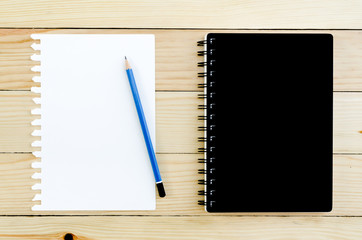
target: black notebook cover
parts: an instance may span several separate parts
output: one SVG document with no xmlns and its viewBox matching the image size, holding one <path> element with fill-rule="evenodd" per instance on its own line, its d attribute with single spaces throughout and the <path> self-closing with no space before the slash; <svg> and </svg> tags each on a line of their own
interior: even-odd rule
<svg viewBox="0 0 362 240">
<path fill-rule="evenodd" d="M 204 51 L 200 51 L 199 55 L 205 54 L 205 61 L 198 64 L 205 67 L 205 73 L 200 73 L 201 77 L 205 76 L 205 83 L 199 86 L 205 88 L 205 115 L 199 118 L 204 124 L 199 130 L 205 130 L 205 138 L 199 139 L 205 142 L 205 148 L 200 148 L 200 152 L 205 152 L 205 169 L 200 171 L 206 178 L 199 183 L 205 184 L 205 200 L 200 203 L 205 204 L 207 212 L 326 212 L 332 210 L 332 191 L 333 85 L 333 37 L 329 34 L 225 34 L 213 33 L 207 35 L 206 40 L 198 43 L 205 46 Z"/>
</svg>

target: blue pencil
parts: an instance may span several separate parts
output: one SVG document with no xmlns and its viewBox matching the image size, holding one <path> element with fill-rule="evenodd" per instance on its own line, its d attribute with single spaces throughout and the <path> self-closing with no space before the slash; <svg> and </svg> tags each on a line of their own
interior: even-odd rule
<svg viewBox="0 0 362 240">
<path fill-rule="evenodd" d="M 126 57 L 125 56 L 126 71 L 134 100 L 138 115 L 145 141 L 152 167 L 158 191 L 160 197 L 165 197 L 166 195 L 165 191 L 159 170 L 154 150 L 148 129 L 146 120 L 144 114 L 140 98 L 138 92 L 133 73 L 132 69 Z"/>
</svg>

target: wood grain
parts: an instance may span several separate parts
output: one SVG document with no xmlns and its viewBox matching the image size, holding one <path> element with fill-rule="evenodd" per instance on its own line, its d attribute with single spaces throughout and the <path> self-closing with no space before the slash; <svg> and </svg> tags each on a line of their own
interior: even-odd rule
<svg viewBox="0 0 362 240">
<path fill-rule="evenodd" d="M 100 215 L 115 214 L 120 215 L 124 214 L 131 215 L 150 215 L 171 214 L 175 215 L 192 214 L 204 214 L 202 206 L 197 205 L 197 201 L 201 199 L 197 194 L 198 190 L 202 190 L 202 186 L 197 184 L 197 180 L 201 177 L 196 173 L 201 164 L 197 163 L 197 158 L 202 156 L 195 154 L 158 154 L 157 157 L 160 169 L 162 171 L 165 187 L 167 190 L 167 198 L 157 198 L 157 211 L 119 211 L 115 212 L 95 211 L 42 211 L 32 212 L 30 207 L 35 204 L 31 201 L 36 193 L 30 187 L 39 181 L 31 178 L 35 171 L 31 167 L 31 163 L 37 160 L 32 154 L 0 154 L 0 215 L 6 215 L 10 214 L 21 215 L 39 215 L 80 214 L 93 214 Z"/>
<path fill-rule="evenodd" d="M 361 153 L 362 147 L 362 116 L 359 116 L 359 113 L 362 113 L 362 97 L 361 93 L 334 93 L 334 114 L 333 118 L 334 124 L 334 153 Z"/>
<path fill-rule="evenodd" d="M 197 138 L 202 136 L 202 132 L 198 132 L 197 127 L 201 124 L 197 119 L 197 115 L 202 115 L 202 110 L 197 109 L 197 105 L 202 101 L 197 98 L 198 92 L 156 92 L 156 149 L 157 153 L 197 153 L 198 147 L 202 147 L 201 143 L 197 143 Z M 35 127 L 31 126 L 31 121 L 36 118 L 30 114 L 31 109 L 36 107 L 32 100 L 35 94 L 27 91 L 2 91 L 0 95 L 0 152 L 30 152 L 34 150 L 31 146 L 32 142 L 38 138 L 30 136 Z M 362 153 L 362 93 L 358 92 L 352 93 L 334 92 L 334 153 Z"/>
<path fill-rule="evenodd" d="M 37 85 L 32 82 L 32 78 L 35 74 L 29 69 L 37 63 L 30 60 L 30 56 L 35 52 L 29 47 L 33 42 L 29 35 L 32 33 L 47 33 L 51 34 L 64 33 L 84 33 L 120 34 L 143 33 L 155 34 L 156 42 L 156 91 L 198 91 L 197 84 L 203 81 L 197 78 L 197 73 L 203 70 L 197 67 L 197 62 L 202 61 L 202 57 L 197 57 L 196 52 L 201 48 L 196 46 L 196 41 L 200 40 L 209 32 L 214 32 L 273 33 L 279 32 L 298 33 L 331 33 L 334 37 L 334 91 L 362 91 L 362 80 L 361 82 L 362 70 L 362 31 L 327 31 L 323 30 L 313 31 L 271 31 L 267 30 L 261 31 L 221 30 L 129 30 L 121 29 L 95 30 L 75 29 L 47 30 L 11 29 L 0 29 L 0 89 L 11 90 L 29 90 L 31 86 Z"/>
<path fill-rule="evenodd" d="M 35 218 L 23 217 L 0 217 L 0 239 L 37 240 L 57 240 L 64 239 L 65 234 L 72 234 L 74 240 L 108 240 L 131 239 L 167 239 L 218 240 L 216 239 L 247 240 L 253 239 L 258 240 L 290 239 L 297 240 L 340 240 L 359 239 L 362 234 L 362 218 L 334 217 L 323 218 L 315 217 L 234 217 L 214 216 L 192 217 L 185 216 L 173 217 L 139 217 L 133 216 L 131 217 L 39 217 Z"/>
<path fill-rule="evenodd" d="M 203 177 L 197 174 L 197 169 L 202 168 L 202 164 L 197 163 L 197 159 L 202 155 L 194 154 L 158 154 L 157 156 L 160 167 L 168 194 L 167 198 L 157 198 L 157 210 L 153 211 L 41 211 L 33 212 L 30 207 L 34 204 L 32 200 L 36 192 L 30 188 L 38 181 L 30 178 L 35 171 L 31 167 L 31 163 L 36 159 L 30 154 L 0 154 L 0 215 L 286 215 L 290 216 L 297 215 L 322 216 L 362 216 L 362 173 L 362 156 L 358 155 L 334 155 L 334 182 L 333 211 L 329 213 L 248 213 L 226 214 L 210 214 L 205 212 L 203 207 L 198 205 L 196 201 L 204 199 L 200 196 L 196 193 L 204 188 L 202 185 L 198 185 L 197 180 Z"/>
<path fill-rule="evenodd" d="M 362 29 L 362 1 L 354 0 L 345 1 L 333 0 L 310 1 L 296 0 L 292 1 L 284 0 L 269 1 L 265 0 L 245 1 L 225 0 L 221 1 L 215 0 L 188 0 L 148 1 L 144 0 L 124 1 L 113 0 L 103 1 L 79 0 L 35 0 L 31 1 L 19 0 L 1 0 L 0 5 L 0 27 L 22 27 L 37 28 L 41 27 L 60 28 L 80 28 L 84 27 L 97 28 L 249 28 L 257 28 L 261 29 L 270 28 L 299 29 L 303 28 L 348 29 Z"/>
<path fill-rule="evenodd" d="M 156 92 L 156 151 L 159 153 L 197 153 L 197 148 L 203 145 L 196 140 L 202 136 L 202 132 L 196 131 L 201 122 L 196 117 L 202 114 L 202 110 L 197 109 L 197 105 L 201 100 L 197 98 L 197 92 Z M 38 106 L 31 100 L 37 95 L 28 91 L 4 91 L 0 93 L 0 152 L 32 152 L 35 148 L 31 147 L 31 143 L 40 138 L 31 136 L 32 131 L 37 128 L 31 125 L 31 121 L 38 117 L 31 114 L 31 110 Z"/>
<path fill-rule="evenodd" d="M 362 239 L 362 207 L 362 92 L 362 31 L 302 30 L 285 31 L 281 30 L 193 30 L 189 28 L 325 28 L 362 29 L 361 1 L 260 1 L 203 1 L 156 1 L 149 2 L 138 0 L 128 3 L 113 0 L 101 3 L 96 1 L 49 1 L 38 0 L 30 2 L 5 0 L 0 2 L 0 27 L 99 27 L 120 27 L 165 28 L 186 27 L 190 30 L 119 29 L 0 29 L 0 101 L 0 171 L 0 239 L 64 239 L 65 234 L 71 233 L 75 239 L 242 239 Z M 196 117 L 201 113 L 196 107 L 200 101 L 197 97 L 199 89 L 195 88 L 202 80 L 197 78 L 198 69 L 195 64 L 203 59 L 196 56 L 196 42 L 209 32 L 261 32 L 332 33 L 334 37 L 334 182 L 333 211 L 329 213 L 264 213 L 208 214 L 196 202 L 202 198 L 196 194 L 203 186 L 196 184 L 199 177 L 196 170 L 201 167 L 197 162 L 197 149 L 200 145 L 196 140 L 200 133 L 195 130 L 199 124 Z M 33 150 L 30 145 L 35 138 L 30 135 L 32 131 L 30 110 L 35 106 L 31 99 L 35 95 L 28 90 L 35 85 L 31 80 L 34 73 L 29 70 L 35 63 L 29 60 L 32 53 L 30 33 L 104 33 L 108 34 L 147 33 L 156 34 L 156 126 L 157 156 L 168 194 L 166 199 L 157 198 L 157 211 L 113 211 L 31 212 L 32 198 L 36 192 L 30 187 L 37 182 L 31 178 L 34 171 L 30 165 L 35 159 L 29 152 Z"/>
</svg>

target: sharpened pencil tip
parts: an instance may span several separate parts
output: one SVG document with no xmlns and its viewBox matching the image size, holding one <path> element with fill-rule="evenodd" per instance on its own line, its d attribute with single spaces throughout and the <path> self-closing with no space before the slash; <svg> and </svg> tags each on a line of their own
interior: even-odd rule
<svg viewBox="0 0 362 240">
<path fill-rule="evenodd" d="M 125 55 L 125 60 L 126 70 L 129 69 L 131 69 L 131 67 L 128 60 L 127 61 L 127 57 Z"/>
</svg>

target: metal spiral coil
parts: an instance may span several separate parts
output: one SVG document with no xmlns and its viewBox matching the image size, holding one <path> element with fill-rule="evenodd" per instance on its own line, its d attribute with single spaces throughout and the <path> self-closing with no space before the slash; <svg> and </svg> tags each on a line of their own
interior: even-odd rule
<svg viewBox="0 0 362 240">
<path fill-rule="evenodd" d="M 199 179 L 198 182 L 199 185 L 205 185 L 208 183 L 203 179 Z"/>
<path fill-rule="evenodd" d="M 209 42 L 211 45 L 215 45 L 216 41 L 216 39 L 215 38 L 211 38 L 210 37 Z"/>
<path fill-rule="evenodd" d="M 204 153 L 208 151 L 207 150 L 206 148 L 198 148 L 198 152 L 200 153 Z"/>
<path fill-rule="evenodd" d="M 198 98 L 201 99 L 206 99 L 207 98 L 207 94 L 198 94 Z"/>
<path fill-rule="evenodd" d="M 216 170 L 214 169 L 216 168 L 210 168 L 209 171 L 208 171 L 204 169 L 200 169 L 198 170 L 198 174 L 206 174 L 207 173 L 214 174 Z M 212 178 L 211 180 L 213 180 Z"/>
<path fill-rule="evenodd" d="M 207 64 L 207 62 L 198 62 L 197 66 L 198 64 L 198 67 L 205 67 Z"/>
<path fill-rule="evenodd" d="M 206 191 L 203 190 L 199 190 L 201 191 L 198 191 L 198 195 L 206 195 Z"/>
<path fill-rule="evenodd" d="M 196 52 L 198 56 L 204 56 L 208 55 L 208 51 L 204 50 Z M 197 46 L 204 46 L 208 44 L 207 40 L 202 40 L 197 42 Z M 207 61 L 197 62 L 197 67 L 204 67 L 208 65 Z M 198 94 L 198 98 L 206 100 L 208 96 L 207 95 L 205 91 L 204 93 L 202 93 Z M 198 88 L 200 89 L 204 89 L 208 87 L 208 83 L 200 83 L 202 84 L 198 84 Z M 206 144 L 205 147 L 202 147 L 198 148 L 198 152 L 201 153 L 206 153 L 207 151 Z M 203 158 L 198 158 L 198 163 L 204 164 L 207 163 L 207 159 L 205 157 Z M 203 190 L 198 191 L 198 195 L 202 196 L 206 196 L 207 192 L 206 188 Z M 199 185 L 207 185 L 207 181 L 205 179 L 201 179 L 197 181 Z M 199 78 L 203 78 L 208 77 L 206 72 L 199 72 L 198 75 Z M 198 142 L 206 143 L 208 138 L 204 137 L 198 137 Z M 207 107 L 206 102 L 203 104 L 198 105 L 198 109 L 202 109 L 203 110 L 207 109 Z M 198 115 L 198 120 L 204 121 L 208 119 L 206 115 L 200 115 L 199 117 Z M 206 175 L 207 171 L 206 169 L 198 169 L 198 174 Z M 203 132 L 207 131 L 207 127 L 203 126 L 199 126 L 197 131 L 203 131 Z M 199 200 L 197 205 L 201 205 L 204 206 L 207 204 L 205 200 Z"/>
<path fill-rule="evenodd" d="M 207 73 L 205 72 L 199 72 L 198 75 L 198 77 L 202 78 L 207 76 Z M 209 77 L 214 77 L 216 74 L 216 72 L 214 71 L 210 71 L 209 73 Z"/>
<path fill-rule="evenodd" d="M 207 44 L 207 40 L 200 40 L 202 41 L 197 41 L 197 46 L 203 46 Z"/>
<path fill-rule="evenodd" d="M 199 72 L 198 74 L 198 78 L 199 77 L 203 78 L 207 76 L 207 73 L 205 72 Z"/>
<path fill-rule="evenodd" d="M 199 158 L 198 161 L 198 163 L 206 163 L 207 160 L 203 158 Z"/>
<path fill-rule="evenodd" d="M 199 126 L 198 129 L 198 131 L 206 131 L 207 129 L 208 128 L 204 127 Z"/>
<path fill-rule="evenodd" d="M 199 56 L 203 56 L 207 55 L 207 51 L 198 51 L 197 54 Z"/>
<path fill-rule="evenodd" d="M 204 83 L 202 84 L 198 84 L 198 88 L 206 88 L 207 86 L 208 85 Z"/>
<path fill-rule="evenodd" d="M 208 41 L 207 43 L 207 40 L 199 40 L 201 41 L 197 41 L 197 46 L 202 46 L 207 45 Z M 210 38 L 209 40 L 209 44 L 214 45 L 215 45 L 216 41 L 216 39 L 214 38 Z"/>
</svg>

